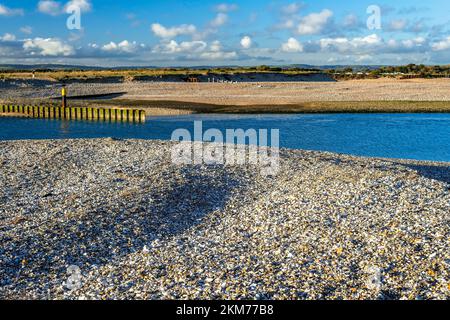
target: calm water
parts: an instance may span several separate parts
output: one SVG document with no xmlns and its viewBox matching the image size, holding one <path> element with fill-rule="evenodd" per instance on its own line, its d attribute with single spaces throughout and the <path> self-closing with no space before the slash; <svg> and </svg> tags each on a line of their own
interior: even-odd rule
<svg viewBox="0 0 450 320">
<path fill-rule="evenodd" d="M 170 139 L 173 130 L 184 127 L 192 132 L 194 120 L 202 120 L 204 129 L 217 128 L 223 132 L 227 129 L 269 129 L 273 128 L 280 129 L 280 143 L 281 147 L 326 151 L 366 156 L 443 161 L 450 161 L 450 114 L 321 114 L 319 115 L 198 115 L 149 118 L 146 124 L 136 124 L 92 122 L 69 122 L 58 120 L 23 119 L 15 118 L 0 118 L 0 140 L 37 139 L 91 138 L 106 137 L 149 139 Z"/>
</svg>

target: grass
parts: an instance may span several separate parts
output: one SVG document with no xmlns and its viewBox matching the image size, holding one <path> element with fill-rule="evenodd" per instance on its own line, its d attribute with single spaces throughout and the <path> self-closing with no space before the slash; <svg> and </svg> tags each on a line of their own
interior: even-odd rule
<svg viewBox="0 0 450 320">
<path fill-rule="evenodd" d="M 269 70 L 258 70 L 250 68 L 239 68 L 187 69 L 181 69 L 172 68 L 170 69 L 144 69 L 122 70 L 65 70 L 43 71 L 36 71 L 35 74 L 36 79 L 55 81 L 84 80 L 95 79 L 108 79 L 115 78 L 119 80 L 130 80 L 136 77 L 141 77 L 176 76 L 198 76 L 210 74 L 226 75 L 230 74 L 249 73 L 279 73 L 292 75 L 317 73 L 317 71 L 311 70 L 289 70 L 289 69 L 277 71 Z M 32 79 L 33 73 L 30 71 L 0 71 L 0 79 Z"/>
</svg>

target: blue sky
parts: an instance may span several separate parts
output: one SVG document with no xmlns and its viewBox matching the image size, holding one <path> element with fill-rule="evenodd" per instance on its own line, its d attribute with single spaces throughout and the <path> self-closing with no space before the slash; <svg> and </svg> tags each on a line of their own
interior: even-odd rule
<svg viewBox="0 0 450 320">
<path fill-rule="evenodd" d="M 450 2 L 442 0 L 421 1 L 415 0 L 390 2 L 373 0 L 343 1 L 330 0 L 300 1 L 277 1 L 273 0 L 245 1 L 182 1 L 168 0 L 162 1 L 144 0 L 122 1 L 93 0 L 51 1 L 24 0 L 0 0 L 0 63 L 58 63 L 109 66 L 130 65 L 175 66 L 217 65 L 296 64 L 332 65 L 337 64 L 405 64 L 409 63 L 450 64 Z M 67 20 L 72 16 L 74 8 L 79 8 L 81 28 L 69 30 Z M 380 26 L 368 27 L 367 21 L 378 21 L 373 6 L 379 9 Z M 368 14 L 369 5 L 373 7 Z"/>
</svg>

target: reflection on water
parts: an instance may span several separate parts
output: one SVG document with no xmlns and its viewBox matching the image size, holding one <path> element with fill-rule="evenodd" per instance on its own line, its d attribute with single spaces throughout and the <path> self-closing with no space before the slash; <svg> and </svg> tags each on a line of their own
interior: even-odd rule
<svg viewBox="0 0 450 320">
<path fill-rule="evenodd" d="M 202 120 L 204 129 L 217 128 L 225 133 L 225 129 L 280 129 L 280 146 L 301 149 L 327 151 L 366 156 L 444 161 L 450 161 L 450 114 L 323 114 L 305 115 L 190 115 L 149 118 L 145 124 L 73 121 L 7 118 L 0 118 L 0 140 L 38 139 L 94 138 L 105 137 L 169 140 L 174 129 L 183 128 L 193 131 L 194 120 Z"/>
<path fill-rule="evenodd" d="M 69 122 L 67 121 L 61 121 L 60 130 L 63 133 L 61 134 L 68 135 L 70 133 L 70 129 Z"/>
</svg>

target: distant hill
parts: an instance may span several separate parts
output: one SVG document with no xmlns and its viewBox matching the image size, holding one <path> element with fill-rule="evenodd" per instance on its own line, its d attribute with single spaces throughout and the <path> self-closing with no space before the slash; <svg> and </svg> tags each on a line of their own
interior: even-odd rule
<svg viewBox="0 0 450 320">
<path fill-rule="evenodd" d="M 35 70 L 67 70 L 71 69 L 86 70 L 102 70 L 105 68 L 97 67 L 84 66 L 70 65 L 48 64 L 23 65 L 19 64 L 0 64 L 0 70 Z"/>
</svg>

